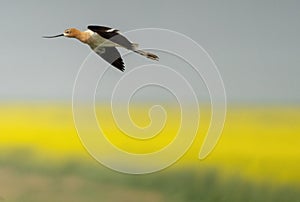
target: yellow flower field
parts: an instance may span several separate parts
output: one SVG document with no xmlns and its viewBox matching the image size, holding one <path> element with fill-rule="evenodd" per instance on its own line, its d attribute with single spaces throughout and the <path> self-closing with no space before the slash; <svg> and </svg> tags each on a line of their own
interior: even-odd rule
<svg viewBox="0 0 300 202">
<path fill-rule="evenodd" d="M 300 108 L 296 106 L 246 106 L 229 106 L 223 132 L 217 146 L 206 159 L 200 161 L 197 157 L 209 124 L 210 114 L 208 108 L 201 109 L 201 122 L 197 136 L 188 152 L 173 166 L 164 170 L 163 173 L 170 173 L 191 168 L 194 172 L 206 170 L 214 170 L 218 175 L 218 181 L 225 182 L 235 177 L 257 184 L 266 183 L 277 185 L 288 185 L 300 188 L 300 146 Z M 29 151 L 34 155 L 24 156 L 20 159 L 21 163 L 16 160 L 15 165 L 21 167 L 27 160 L 32 167 L 41 163 L 50 168 L 64 163 L 71 159 L 84 163 L 93 161 L 80 141 L 74 124 L 71 105 L 58 103 L 54 104 L 16 104 L 2 104 L 0 108 L 1 112 L 0 119 L 1 123 L 0 132 L 0 147 L 2 163 L 2 168 L 9 167 L 9 163 L 12 159 L 8 161 L 6 156 L 16 151 Z M 118 147 L 130 152 L 145 153 L 156 150 L 171 142 L 178 127 L 178 119 L 176 109 L 170 111 L 165 129 L 160 135 L 149 140 L 135 140 L 128 137 L 118 130 L 105 106 L 96 106 L 97 117 L 108 139 Z M 150 120 L 147 114 L 148 108 L 139 105 L 132 109 L 132 119 L 140 126 L 146 126 Z M 89 124 L 88 118 L 84 124 Z M 96 164 L 96 169 L 102 165 Z M 1 182 L 0 184 L 0 197 L 1 195 Z"/>
<path fill-rule="evenodd" d="M 201 124 L 198 135 L 191 148 L 183 158 L 179 161 L 179 165 L 213 166 L 220 170 L 220 172 L 237 173 L 243 176 L 252 179 L 258 179 L 265 178 L 273 181 L 292 182 L 300 182 L 299 164 L 300 156 L 300 126 L 299 122 L 300 118 L 300 108 L 296 107 L 242 107 L 230 106 L 228 110 L 227 116 L 223 133 L 219 142 L 215 149 L 207 159 L 201 161 L 197 159 L 198 153 L 208 126 L 210 116 L 208 110 L 202 110 L 201 119 Z M 27 105 L 23 104 L 2 104 L 0 114 L 1 127 L 0 131 L 1 137 L 0 145 L 2 151 L 14 150 L 20 148 L 27 148 L 39 154 L 41 158 L 45 157 L 59 160 L 70 157 L 86 158 L 87 154 L 86 150 L 82 145 L 76 131 L 72 115 L 72 109 L 70 105 L 64 104 L 31 104 Z M 113 120 L 104 106 L 100 106 L 98 110 L 108 114 L 101 114 L 105 119 L 100 118 L 103 129 L 110 140 L 117 146 L 130 152 L 140 153 L 154 151 L 171 141 L 175 133 L 178 128 L 175 123 L 177 118 L 173 116 L 169 116 L 166 124 L 168 128 L 156 138 L 146 141 L 140 141 L 131 139 L 120 132 L 113 122 Z M 149 120 L 147 116 L 147 110 L 139 105 L 134 112 L 136 116 L 141 117 L 134 120 L 140 125 L 149 124 Z"/>
</svg>

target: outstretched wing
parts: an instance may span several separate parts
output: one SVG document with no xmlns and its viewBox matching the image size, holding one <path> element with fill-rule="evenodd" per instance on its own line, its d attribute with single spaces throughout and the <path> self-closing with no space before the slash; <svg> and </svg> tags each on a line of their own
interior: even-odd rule
<svg viewBox="0 0 300 202">
<path fill-rule="evenodd" d="M 126 48 L 130 50 L 134 49 L 133 48 L 133 44 L 125 37 L 118 32 L 120 31 L 112 28 L 111 28 L 103 26 L 89 25 L 87 28 L 92 31 L 97 33 L 98 34 L 102 37 L 113 42 Z"/>
<path fill-rule="evenodd" d="M 115 47 L 102 47 L 104 48 L 99 48 L 94 50 L 96 53 L 106 61 L 118 69 L 122 71 L 126 70 L 125 69 L 124 63 L 119 52 L 118 51 Z"/>
</svg>

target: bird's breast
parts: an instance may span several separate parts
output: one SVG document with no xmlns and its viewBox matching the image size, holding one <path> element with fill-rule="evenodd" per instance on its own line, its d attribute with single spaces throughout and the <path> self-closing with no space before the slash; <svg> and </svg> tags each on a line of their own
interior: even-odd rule
<svg viewBox="0 0 300 202">
<path fill-rule="evenodd" d="M 114 47 L 118 46 L 118 45 L 109 40 L 102 37 L 98 34 L 97 33 L 93 33 L 89 38 L 86 43 L 94 50 L 95 49 L 98 47 Z"/>
</svg>

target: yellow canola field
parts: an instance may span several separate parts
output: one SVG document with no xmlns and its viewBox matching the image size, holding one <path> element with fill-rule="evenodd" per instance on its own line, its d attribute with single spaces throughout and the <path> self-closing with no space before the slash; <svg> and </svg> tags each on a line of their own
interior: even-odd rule
<svg viewBox="0 0 300 202">
<path fill-rule="evenodd" d="M 201 107 L 201 118 L 197 136 L 191 147 L 175 166 L 192 166 L 196 168 L 207 167 L 216 169 L 222 176 L 231 175 L 246 177 L 253 180 L 268 180 L 283 183 L 300 183 L 300 108 L 296 106 L 229 106 L 223 132 L 217 146 L 205 160 L 200 161 L 197 157 L 209 125 L 210 112 L 208 107 Z M 1 112 L 0 117 L 0 139 L 1 157 L 8 152 L 20 149 L 27 149 L 33 151 L 40 158 L 47 158 L 58 161 L 72 157 L 87 158 L 88 154 L 81 142 L 74 123 L 71 104 L 52 103 L 48 104 L 3 104 L 0 107 Z M 156 151 L 171 143 L 180 127 L 180 110 L 172 106 L 164 106 L 167 113 L 165 126 L 156 136 L 149 139 L 139 139 L 130 137 L 124 134 L 114 122 L 108 106 L 97 105 L 95 110 L 99 125 L 109 141 L 119 148 L 128 152 L 137 153 L 147 153 Z M 148 113 L 149 106 L 143 105 L 135 105 L 130 108 L 131 117 L 137 126 L 146 127 L 156 115 L 161 119 L 161 112 L 152 114 L 151 119 Z M 82 123 L 87 129 L 92 122 L 88 116 Z"/>
</svg>

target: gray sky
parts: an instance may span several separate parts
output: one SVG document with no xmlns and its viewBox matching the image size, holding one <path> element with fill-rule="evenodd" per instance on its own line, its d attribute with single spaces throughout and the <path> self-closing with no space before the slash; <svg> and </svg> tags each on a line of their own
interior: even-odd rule
<svg viewBox="0 0 300 202">
<path fill-rule="evenodd" d="M 117 28 L 124 32 L 134 29 L 152 27 L 170 29 L 189 36 L 207 50 L 218 66 L 224 82 L 229 102 L 255 102 L 300 103 L 300 82 L 298 78 L 300 74 L 300 11 L 300 1 L 267 1 L 254 0 L 250 1 L 189 1 L 161 1 L 157 0 L 147 1 L 104 1 L 98 0 L 88 1 L 36 1 L 1 1 L 0 13 L 1 36 L 0 85 L 0 99 L 4 101 L 9 100 L 71 100 L 72 90 L 76 74 L 80 65 L 90 52 L 89 48 L 74 40 L 65 39 L 47 40 L 41 38 L 42 35 L 57 34 L 70 27 L 85 29 L 88 24 L 94 24 L 105 25 Z M 155 92 L 152 88 L 151 95 L 156 96 Z M 113 70 L 109 75 L 113 76 Z"/>
</svg>

